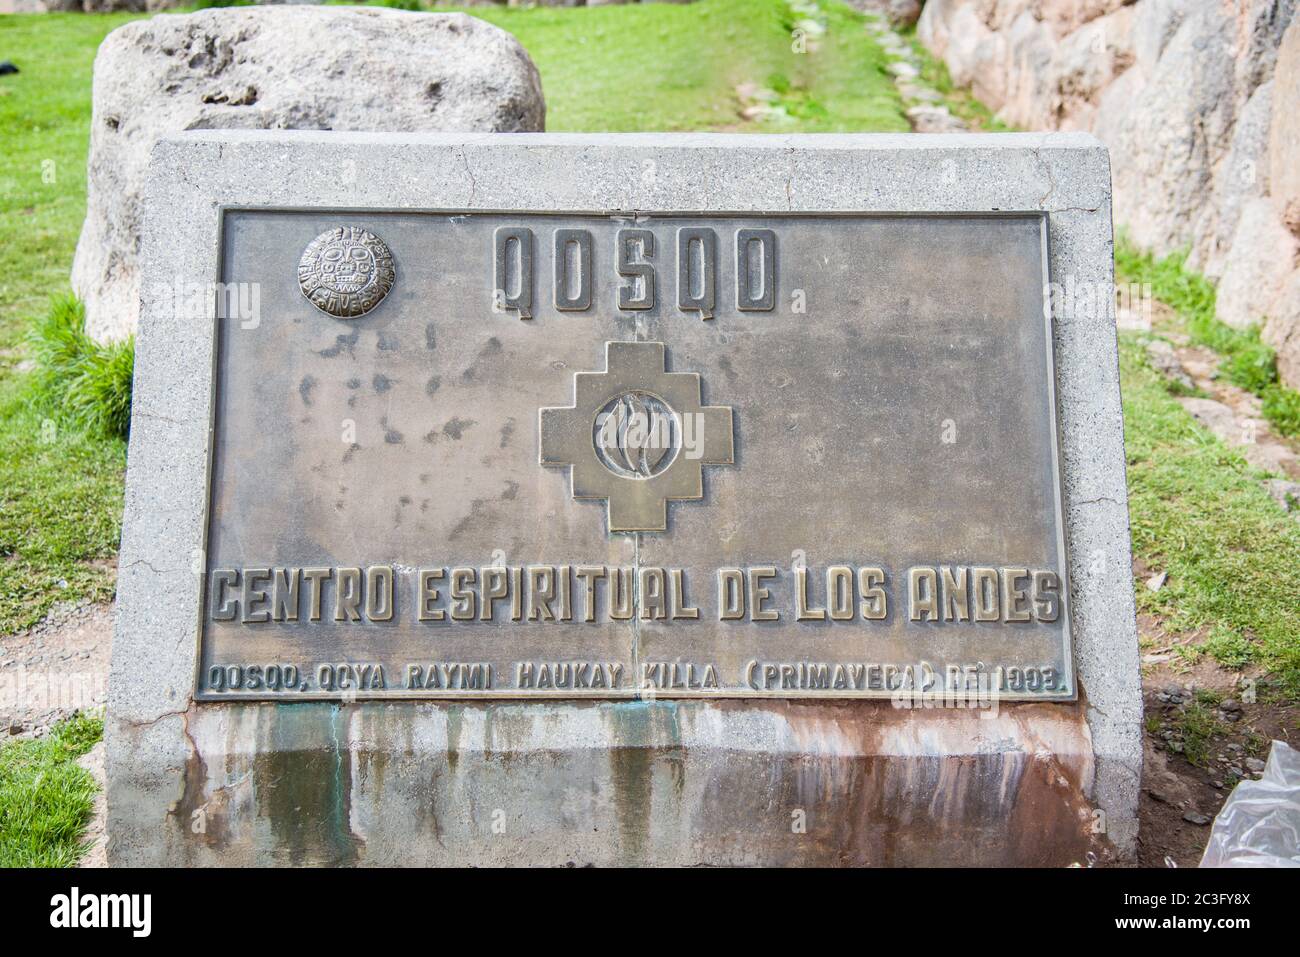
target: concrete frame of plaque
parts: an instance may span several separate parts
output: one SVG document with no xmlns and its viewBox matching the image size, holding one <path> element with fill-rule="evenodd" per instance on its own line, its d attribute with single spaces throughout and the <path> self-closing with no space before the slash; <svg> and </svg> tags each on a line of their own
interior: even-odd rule
<svg viewBox="0 0 1300 957">
<path fill-rule="evenodd" d="M 226 131 L 185 133 L 156 147 L 147 199 L 142 306 L 108 717 L 109 855 L 114 864 L 616 864 L 1057 864 L 1133 856 L 1140 766 L 1140 701 L 1113 303 L 1109 165 L 1104 148 L 1088 135 L 851 136 L 342 134 Z"/>
</svg>

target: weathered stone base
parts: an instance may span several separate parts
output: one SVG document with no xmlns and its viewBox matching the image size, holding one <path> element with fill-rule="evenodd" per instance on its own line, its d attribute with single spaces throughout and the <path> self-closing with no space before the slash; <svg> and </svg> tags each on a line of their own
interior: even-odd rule
<svg viewBox="0 0 1300 957">
<path fill-rule="evenodd" d="M 113 726 L 114 753 L 130 762 L 111 773 L 109 861 L 117 865 L 875 865 L 1061 865 L 1118 856 L 1092 799 L 1096 775 L 1084 704 L 1017 704 L 986 712 L 899 709 L 886 702 L 824 703 L 662 701 L 589 704 L 203 704 L 143 727 Z M 1131 835 L 1116 835 L 1117 843 L 1131 846 Z"/>
</svg>

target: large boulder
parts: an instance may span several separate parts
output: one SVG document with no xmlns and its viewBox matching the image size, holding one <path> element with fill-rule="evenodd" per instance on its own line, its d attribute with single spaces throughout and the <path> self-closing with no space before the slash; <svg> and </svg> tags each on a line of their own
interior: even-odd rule
<svg viewBox="0 0 1300 957">
<path fill-rule="evenodd" d="M 1220 320 L 1236 328 L 1246 328 L 1275 313 L 1275 303 L 1289 277 L 1296 269 L 1297 240 L 1285 229 L 1267 198 L 1261 197 L 1249 201 L 1243 206 L 1233 241 L 1227 255 L 1217 291 L 1216 312 Z"/>
<path fill-rule="evenodd" d="M 1144 83 L 1136 82 L 1115 96 L 1114 85 L 1102 99 L 1095 131 L 1111 149 L 1116 220 L 1127 225 L 1136 243 L 1163 255 L 1187 244 L 1201 231 L 1195 228 L 1205 213 L 1215 164 L 1229 149 L 1235 116 L 1233 22 L 1218 2 L 1200 5 L 1185 14 Z"/>
<path fill-rule="evenodd" d="M 1277 60 L 1274 78 L 1274 100 L 1283 107 L 1273 110 L 1269 138 L 1270 192 L 1280 215 L 1289 229 L 1300 236 L 1300 17 L 1294 19 L 1284 36 Z"/>
<path fill-rule="evenodd" d="M 1281 292 L 1270 304 L 1270 311 L 1262 331 L 1262 339 L 1276 351 L 1279 376 L 1283 382 L 1300 390 L 1300 268 L 1291 273 Z"/>
<path fill-rule="evenodd" d="M 138 321 L 138 260 L 142 191 L 151 149 L 160 136 L 184 130 L 229 128 L 361 131 L 543 131 L 545 111 L 539 74 L 522 46 L 507 32 L 464 14 L 415 13 L 381 8 L 265 6 L 212 9 L 186 15 L 163 15 L 125 25 L 108 34 L 95 61 L 87 212 L 72 271 L 72 286 L 85 301 L 88 333 L 101 341 L 133 334 Z"/>
<path fill-rule="evenodd" d="M 1300 19 L 1300 0 L 927 0 L 918 27 L 918 38 L 946 63 L 955 83 L 967 86 L 1009 124 L 1030 129 L 1086 129 L 1096 134 L 1111 150 L 1114 216 L 1138 245 L 1162 255 L 1187 249 L 1189 266 L 1219 283 L 1218 318 L 1238 328 L 1264 321 L 1262 336 L 1276 348 L 1282 380 L 1300 387 Z"/>
<path fill-rule="evenodd" d="M 1267 195 L 1269 187 L 1268 141 L 1272 110 L 1274 85 L 1272 81 L 1258 87 L 1238 115 L 1227 154 L 1215 169 L 1209 202 L 1212 213 L 1202 234 L 1195 237 L 1189 264 L 1214 280 L 1219 279 L 1224 272 L 1224 260 L 1233 244 L 1244 204 Z"/>
</svg>

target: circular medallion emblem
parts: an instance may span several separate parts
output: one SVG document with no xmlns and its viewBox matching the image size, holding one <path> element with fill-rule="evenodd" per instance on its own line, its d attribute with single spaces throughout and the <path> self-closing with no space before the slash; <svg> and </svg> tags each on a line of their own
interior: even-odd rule
<svg viewBox="0 0 1300 957">
<path fill-rule="evenodd" d="M 299 285 L 303 295 L 324 313 L 339 318 L 357 318 L 373 310 L 385 297 L 392 287 L 395 277 L 393 257 L 385 243 L 374 234 L 358 227 L 341 226 L 320 234 L 304 250 L 298 268 Z"/>
<path fill-rule="evenodd" d="M 608 402 L 596 416 L 593 434 L 593 443 L 599 461 L 611 472 L 623 478 L 647 479 L 663 473 L 671 466 L 681 446 L 681 430 L 677 415 L 662 399 L 644 392 L 630 392 Z"/>
</svg>

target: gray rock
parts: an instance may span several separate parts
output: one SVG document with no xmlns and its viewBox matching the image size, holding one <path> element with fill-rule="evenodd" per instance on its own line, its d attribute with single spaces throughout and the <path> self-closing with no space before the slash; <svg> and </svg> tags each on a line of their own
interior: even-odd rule
<svg viewBox="0 0 1300 957">
<path fill-rule="evenodd" d="M 1154 72 L 1160 57 L 1194 4 L 1196 0 L 1144 0 L 1136 6 L 1137 15 L 1133 27 L 1133 43 L 1137 64 L 1148 75 Z"/>
<path fill-rule="evenodd" d="M 1269 138 L 1269 156 L 1271 193 L 1284 221 L 1293 232 L 1300 233 L 1300 108 L 1296 108 L 1300 101 L 1300 19 L 1296 19 L 1285 33 L 1277 59 L 1274 80 L 1275 95 L 1278 103 L 1290 104 L 1292 108 L 1276 110 L 1273 115 Z"/>
<path fill-rule="evenodd" d="M 1207 212 L 1206 196 L 1211 193 L 1213 166 L 1228 152 L 1234 117 L 1232 21 L 1218 4 L 1203 4 L 1187 14 L 1165 48 L 1146 83 L 1120 97 L 1105 95 L 1098 113 L 1096 131 L 1111 148 L 1116 219 L 1127 224 L 1134 241 L 1163 255 L 1193 241 Z"/>
<path fill-rule="evenodd" d="M 956 116 L 952 115 L 946 107 L 939 105 L 918 105 L 906 109 L 905 114 L 917 133 L 940 133 L 963 132 L 967 130 L 966 124 Z"/>
<path fill-rule="evenodd" d="M 1300 389 L 1300 268 L 1290 274 L 1281 291 L 1270 305 L 1267 319 L 1261 331 L 1261 338 L 1275 350 L 1279 375 L 1282 381 L 1293 388 Z"/>
<path fill-rule="evenodd" d="M 1267 194 L 1269 189 L 1269 172 L 1268 149 L 1272 104 L 1273 82 L 1258 87 L 1247 102 L 1236 121 L 1227 155 L 1214 172 L 1213 198 L 1214 214 L 1211 229 L 1197 239 L 1189 263 L 1194 268 L 1201 270 L 1211 279 L 1219 279 L 1224 271 L 1225 260 L 1234 240 L 1244 204 Z"/>
<path fill-rule="evenodd" d="M 1282 295 L 1289 279 L 1295 272 L 1295 260 L 1300 241 L 1284 227 L 1273 204 L 1267 197 L 1248 200 L 1243 207 L 1232 243 L 1225 258 L 1216 301 L 1216 315 L 1222 321 L 1235 328 L 1244 328 L 1257 323 L 1273 313 L 1273 305 Z"/>
<path fill-rule="evenodd" d="M 1187 822 L 1199 826 L 1205 826 L 1211 823 L 1212 817 L 1193 810 L 1189 810 L 1183 814 L 1182 819 Z"/>
<path fill-rule="evenodd" d="M 1158 339 L 1152 339 L 1146 345 L 1146 352 L 1150 365 L 1163 375 L 1190 390 L 1195 388 L 1193 381 L 1178 358 L 1172 344 L 1164 340 Z"/>
<path fill-rule="evenodd" d="M 1266 762 L 1260 759 L 1252 757 L 1247 757 L 1244 763 L 1247 770 L 1257 773 L 1265 771 Z"/>
<path fill-rule="evenodd" d="M 850 5 L 863 12 L 875 14 L 884 18 L 895 27 L 907 28 L 916 23 L 922 12 L 921 0 L 849 0 Z"/>
<path fill-rule="evenodd" d="M 1288 511 L 1300 509 L 1300 483 L 1283 479 L 1269 479 L 1265 484 L 1270 496 Z"/>
<path fill-rule="evenodd" d="M 144 174 L 152 148 L 161 135 L 191 129 L 291 129 L 369 131 L 538 131 L 544 128 L 545 111 L 539 75 L 524 49 L 507 32 L 463 14 L 430 14 L 368 8 L 272 6 L 217 9 L 129 23 L 108 35 L 96 58 L 88 185 L 88 208 L 72 272 L 73 288 L 86 300 L 88 332 L 99 340 L 122 338 L 136 330 L 139 304 L 138 251 Z"/>
<path fill-rule="evenodd" d="M 1297 0 L 1247 0 L 1244 11 L 1238 14 L 1236 34 L 1237 40 L 1235 81 L 1239 103 L 1250 96 L 1256 88 L 1273 76 L 1285 33 L 1294 20 L 1297 7 Z"/>
<path fill-rule="evenodd" d="M 1186 410 L 1203 426 L 1226 443 L 1237 444 L 1240 439 L 1240 431 L 1237 426 L 1234 414 L 1228 406 L 1213 399 L 1186 397 L 1179 400 Z"/>
<path fill-rule="evenodd" d="M 1228 698 L 1222 701 L 1219 706 L 1220 710 L 1227 712 L 1239 712 L 1243 709 L 1241 703 L 1235 699 Z"/>
</svg>

